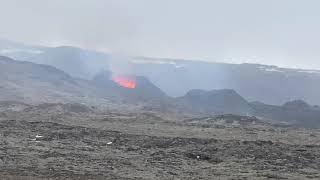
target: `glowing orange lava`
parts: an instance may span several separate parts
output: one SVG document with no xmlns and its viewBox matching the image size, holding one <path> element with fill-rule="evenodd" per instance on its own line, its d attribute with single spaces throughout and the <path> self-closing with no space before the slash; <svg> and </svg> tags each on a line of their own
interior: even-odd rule
<svg viewBox="0 0 320 180">
<path fill-rule="evenodd" d="M 132 89 L 136 88 L 136 79 L 131 77 L 123 76 L 115 76 L 114 78 L 113 76 L 113 81 L 117 83 L 119 85 L 126 88 Z"/>
</svg>

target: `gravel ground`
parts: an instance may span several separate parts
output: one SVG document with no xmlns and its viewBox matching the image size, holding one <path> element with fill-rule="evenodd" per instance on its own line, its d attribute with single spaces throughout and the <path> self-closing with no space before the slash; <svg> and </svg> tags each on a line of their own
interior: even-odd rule
<svg viewBox="0 0 320 180">
<path fill-rule="evenodd" d="M 319 131 L 315 129 L 304 129 L 282 125 L 269 124 L 254 118 L 228 115 L 216 117 L 192 118 L 174 121 L 163 118 L 158 114 L 146 113 L 127 114 L 123 113 L 96 113 L 87 109 L 80 112 L 67 109 L 68 113 L 61 113 L 56 106 L 48 106 L 52 109 L 42 108 L 27 108 L 16 112 L 4 111 L 0 116 L 0 179 L 122 179 L 234 179 L 320 179 L 320 158 Z"/>
</svg>

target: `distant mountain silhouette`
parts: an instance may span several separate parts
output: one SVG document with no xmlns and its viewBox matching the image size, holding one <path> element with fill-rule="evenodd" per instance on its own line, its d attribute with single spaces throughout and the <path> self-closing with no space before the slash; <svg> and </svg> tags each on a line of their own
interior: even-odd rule
<svg viewBox="0 0 320 180">
<path fill-rule="evenodd" d="M 188 92 L 185 96 L 178 98 L 177 99 L 177 100 L 186 105 L 190 107 L 193 111 L 206 112 L 213 113 L 213 112 L 221 114 L 225 113 L 246 114 L 250 113 L 251 109 L 249 103 L 242 97 L 236 92 L 233 90 L 228 89 L 225 89 L 221 90 L 213 90 L 209 91 L 201 90 L 192 90 Z"/>
<path fill-rule="evenodd" d="M 302 100 L 293 100 L 295 101 L 290 101 L 285 103 L 283 106 L 284 108 L 293 109 L 308 109 L 312 107 L 309 104 Z"/>
<path fill-rule="evenodd" d="M 301 100 L 296 100 L 285 103 L 283 106 L 266 105 L 268 104 L 254 102 L 256 103 L 251 103 L 251 106 L 253 110 L 253 115 L 267 119 L 275 121 L 281 121 L 288 122 L 300 125 L 307 127 L 315 127 L 320 126 L 320 109 L 316 107 L 312 106 Z"/>
<path fill-rule="evenodd" d="M 66 73 L 54 67 L 46 65 L 41 65 L 28 62 L 16 61 L 7 57 L 0 56 L 0 100 L 13 100 L 27 102 L 80 102 L 96 98 L 101 98 L 105 97 L 100 90 L 91 84 L 90 82 L 74 78 Z"/>
<path fill-rule="evenodd" d="M 121 86 L 113 81 L 111 72 L 103 71 L 95 76 L 92 81 L 83 80 L 75 78 L 60 70 L 52 66 L 35 64 L 30 62 L 16 61 L 6 57 L 0 56 L 0 101 L 13 102 L 17 101 L 29 103 L 47 102 L 52 103 L 56 102 L 89 103 L 96 103 L 100 104 L 113 102 L 144 105 L 148 110 L 172 111 L 184 113 L 185 112 L 204 115 L 225 114 L 234 114 L 256 116 L 265 119 L 276 121 L 284 121 L 297 124 L 308 127 L 315 127 L 320 126 L 320 108 L 317 106 L 312 106 L 301 100 L 296 100 L 288 102 L 280 106 L 270 105 L 259 102 L 250 103 L 241 96 L 235 90 L 227 89 L 205 91 L 207 90 L 191 90 L 183 96 L 176 98 L 168 97 L 164 92 L 145 77 L 138 76 L 134 76 L 137 84 L 132 90 Z"/>
<path fill-rule="evenodd" d="M 91 51 L 87 51 L 82 49 L 68 46 L 60 46 L 62 47 L 51 48 L 47 49 L 42 53 L 36 55 L 30 58 L 25 59 L 25 60 L 40 64 L 50 65 L 62 70 L 75 77 L 89 80 L 98 72 L 100 71 L 100 68 L 108 69 L 108 61 L 110 57 L 108 55 L 101 53 Z"/>
<path fill-rule="evenodd" d="M 43 52 L 49 48 L 42 46 L 38 46 L 25 44 L 11 41 L 3 39 L 0 39 L 0 55 L 10 57 L 16 60 L 25 60 Z"/>
<path fill-rule="evenodd" d="M 244 97 L 249 101 L 260 101 L 269 104 L 280 105 L 293 99 L 301 99 L 312 104 L 320 104 L 320 98 L 319 94 L 320 88 L 320 70 L 289 69 L 257 64 L 233 64 L 209 62 L 171 59 L 143 58 L 136 58 L 132 66 L 135 74 L 147 77 L 170 96 L 181 96 L 193 89 L 233 89 Z"/>
<path fill-rule="evenodd" d="M 274 66 L 255 64 L 233 64 L 172 59 L 138 57 L 131 59 L 130 68 L 130 73 L 138 76 L 142 76 L 147 78 L 166 93 L 170 96 L 177 97 L 182 96 L 192 89 L 233 89 L 249 101 L 260 101 L 269 104 L 280 105 L 293 99 L 301 99 L 312 104 L 320 104 L 320 97 L 318 93 L 320 90 L 320 70 L 291 69 Z M 112 59 L 110 54 L 95 52 L 73 47 L 64 46 L 55 48 L 27 45 L 8 41 L 0 40 L 0 54 L 15 58 L 15 59 L 50 65 L 62 70 L 74 77 L 90 80 L 98 73 L 104 70 L 110 70 L 109 64 Z"/>
</svg>

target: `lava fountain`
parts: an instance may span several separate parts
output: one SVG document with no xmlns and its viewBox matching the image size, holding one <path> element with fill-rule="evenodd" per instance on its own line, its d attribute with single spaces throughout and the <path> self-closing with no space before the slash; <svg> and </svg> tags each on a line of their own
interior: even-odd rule
<svg viewBox="0 0 320 180">
<path fill-rule="evenodd" d="M 113 79 L 113 81 L 117 83 L 119 85 L 123 87 L 131 89 L 135 89 L 137 85 L 136 80 L 134 77 L 125 76 L 121 76 L 117 75 L 119 76 L 114 76 Z"/>
</svg>

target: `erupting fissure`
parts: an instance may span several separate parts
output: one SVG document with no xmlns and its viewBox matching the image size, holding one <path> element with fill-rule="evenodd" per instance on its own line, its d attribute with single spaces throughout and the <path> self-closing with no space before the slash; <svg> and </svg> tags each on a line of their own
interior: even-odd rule
<svg viewBox="0 0 320 180">
<path fill-rule="evenodd" d="M 114 76 L 113 79 L 113 81 L 117 83 L 119 85 L 126 88 L 132 89 L 136 88 L 137 82 L 136 84 L 136 80 L 134 77 L 122 76 L 117 75 L 119 76 Z"/>
</svg>

